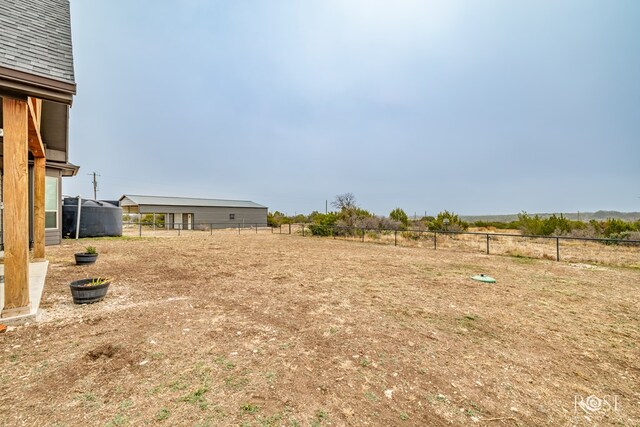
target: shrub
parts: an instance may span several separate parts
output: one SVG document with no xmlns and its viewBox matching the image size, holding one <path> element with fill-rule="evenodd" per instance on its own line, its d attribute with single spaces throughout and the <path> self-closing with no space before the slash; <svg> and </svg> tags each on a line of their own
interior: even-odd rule
<svg viewBox="0 0 640 427">
<path fill-rule="evenodd" d="M 605 238 L 624 238 L 625 233 L 630 233 L 628 232 L 634 231 L 635 226 L 631 223 L 626 222 L 620 219 L 609 218 L 602 223 L 602 232 Z"/>
<path fill-rule="evenodd" d="M 408 240 L 412 240 L 416 241 L 420 239 L 420 232 L 404 231 L 401 233 L 401 237 Z"/>
<path fill-rule="evenodd" d="M 267 225 L 271 227 L 277 227 L 284 223 L 284 221 L 285 215 L 278 211 L 274 211 L 276 212 L 268 212 L 267 215 Z"/>
<path fill-rule="evenodd" d="M 439 213 L 436 218 L 428 223 L 428 228 L 431 230 L 438 230 L 459 231 L 463 231 L 468 229 L 468 223 L 460 219 L 458 215 L 452 212 L 446 210 Z M 445 226 L 445 219 L 448 219 L 449 223 Z"/>
<path fill-rule="evenodd" d="M 409 223 L 409 219 L 408 216 L 405 211 L 398 207 L 390 212 L 389 217 L 393 220 L 398 222 L 401 223 L 404 228 L 408 228 L 407 227 Z"/>
<path fill-rule="evenodd" d="M 154 223 L 154 215 L 152 214 L 145 214 L 141 216 L 141 221 L 143 225 L 153 225 Z M 163 214 L 156 214 L 155 217 L 155 225 L 158 227 L 163 228 L 165 225 L 165 215 Z"/>
<path fill-rule="evenodd" d="M 335 226 L 339 218 L 339 215 L 333 212 L 325 214 L 314 212 L 308 217 L 314 222 L 309 227 L 312 235 L 323 236 L 328 236 L 332 234 L 332 230 Z"/>
</svg>

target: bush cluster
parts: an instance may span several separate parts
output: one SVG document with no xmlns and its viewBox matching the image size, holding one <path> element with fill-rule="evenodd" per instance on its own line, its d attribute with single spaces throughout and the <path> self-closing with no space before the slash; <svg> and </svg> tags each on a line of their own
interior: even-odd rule
<svg viewBox="0 0 640 427">
<path fill-rule="evenodd" d="M 268 224 L 275 227 L 282 224 L 307 223 L 312 235 L 320 236 L 339 235 L 362 235 L 362 229 L 375 230 L 465 231 L 470 226 L 456 214 L 446 210 L 439 213 L 436 217 L 426 216 L 418 220 L 410 220 L 405 211 L 398 207 L 391 211 L 388 217 L 375 215 L 365 209 L 358 207 L 355 198 L 351 192 L 336 196 L 332 205 L 338 210 L 334 212 L 322 213 L 315 211 L 308 215 L 287 216 L 279 211 L 268 214 Z M 526 212 L 521 212 L 516 221 L 500 222 L 477 221 L 472 224 L 477 227 L 493 227 L 497 229 L 519 229 L 524 234 L 546 236 L 552 235 L 582 237 L 593 237 L 640 240 L 640 221 L 630 222 L 611 218 L 604 221 L 592 220 L 588 222 L 569 220 L 561 214 L 543 218 L 538 215 L 531 216 Z"/>
<path fill-rule="evenodd" d="M 588 222 L 567 219 L 562 214 L 558 215 L 553 215 L 544 219 L 539 217 L 538 215 L 530 216 L 525 212 L 518 215 L 518 220 L 510 224 L 521 230 L 525 234 L 547 236 L 553 235 L 562 236 L 606 238 L 619 239 L 627 239 L 634 238 L 634 232 L 640 232 L 640 220 L 634 223 L 612 218 L 602 221 L 592 220 Z"/>
</svg>

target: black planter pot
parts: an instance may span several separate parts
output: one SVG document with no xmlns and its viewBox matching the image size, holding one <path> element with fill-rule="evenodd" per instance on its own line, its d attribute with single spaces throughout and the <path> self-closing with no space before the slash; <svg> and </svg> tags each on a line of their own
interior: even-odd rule
<svg viewBox="0 0 640 427">
<path fill-rule="evenodd" d="M 75 281 L 70 283 L 70 287 L 74 304 L 88 304 L 97 302 L 103 299 L 107 292 L 110 282 L 107 282 L 99 285 L 91 286 L 83 286 L 97 279 L 93 278 L 88 278 Z"/>
<path fill-rule="evenodd" d="M 80 253 L 76 253 L 75 256 L 75 260 L 77 265 L 80 265 L 91 264 L 95 263 L 98 256 L 98 254 Z"/>
</svg>

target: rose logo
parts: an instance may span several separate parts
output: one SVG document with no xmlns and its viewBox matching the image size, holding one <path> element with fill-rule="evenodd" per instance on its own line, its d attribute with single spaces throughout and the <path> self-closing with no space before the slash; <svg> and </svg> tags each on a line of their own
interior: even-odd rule
<svg viewBox="0 0 640 427">
<path fill-rule="evenodd" d="M 583 403 L 584 404 L 583 408 L 591 412 L 595 412 L 601 410 L 603 404 L 602 399 L 599 398 L 593 395 L 591 395 L 586 398 Z"/>
</svg>

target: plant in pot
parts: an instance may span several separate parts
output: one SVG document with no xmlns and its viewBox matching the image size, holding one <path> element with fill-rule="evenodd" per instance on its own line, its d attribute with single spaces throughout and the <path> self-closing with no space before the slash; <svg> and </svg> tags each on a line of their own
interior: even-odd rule
<svg viewBox="0 0 640 427">
<path fill-rule="evenodd" d="M 92 246 L 88 246 L 85 248 L 85 252 L 75 254 L 75 260 L 77 265 L 92 264 L 96 262 L 98 255 L 96 248 Z"/>
<path fill-rule="evenodd" d="M 99 277 L 97 278 L 92 278 L 77 280 L 70 283 L 70 287 L 74 304 L 88 304 L 98 302 L 104 298 L 111 282 L 109 279 Z"/>
</svg>

